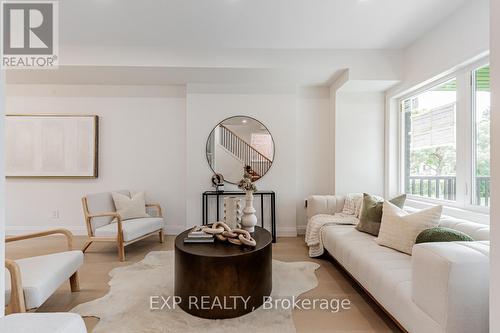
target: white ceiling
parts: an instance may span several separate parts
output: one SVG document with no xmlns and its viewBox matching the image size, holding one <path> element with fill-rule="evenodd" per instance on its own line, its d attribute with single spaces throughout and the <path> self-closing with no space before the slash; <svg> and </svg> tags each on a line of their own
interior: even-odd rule
<svg viewBox="0 0 500 333">
<path fill-rule="evenodd" d="M 407 46 L 465 3 L 471 0 L 193 0 L 60 0 L 60 45 L 98 45 L 166 47 L 227 48 L 310 49 L 399 49 Z"/>
<path fill-rule="evenodd" d="M 473 5 L 478 0 L 84 0 L 59 0 L 60 69 L 43 71 L 22 70 L 8 71 L 6 83 L 133 85 L 202 84 L 245 85 L 330 86 L 344 70 L 349 69 L 352 82 L 345 90 L 383 91 L 396 84 L 402 77 L 404 48 L 455 13 L 467 11 L 466 4 Z"/>
</svg>

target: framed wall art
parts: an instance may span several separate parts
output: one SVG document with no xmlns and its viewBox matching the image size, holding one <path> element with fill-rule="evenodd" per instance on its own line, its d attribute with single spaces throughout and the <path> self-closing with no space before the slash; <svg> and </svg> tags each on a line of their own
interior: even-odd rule
<svg viewBox="0 0 500 333">
<path fill-rule="evenodd" d="M 6 136 L 6 158 L 5 165 L 7 178 L 98 178 L 98 116 L 94 115 L 7 115 L 5 124 Z"/>
</svg>

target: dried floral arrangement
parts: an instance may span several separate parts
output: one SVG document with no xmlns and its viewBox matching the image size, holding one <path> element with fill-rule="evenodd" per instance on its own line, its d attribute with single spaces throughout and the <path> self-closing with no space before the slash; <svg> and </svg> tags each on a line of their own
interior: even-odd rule
<svg viewBox="0 0 500 333">
<path fill-rule="evenodd" d="M 238 188 L 242 189 L 241 190 L 254 192 L 258 191 L 256 186 L 251 180 L 252 177 L 249 171 L 251 171 L 251 167 L 249 166 L 245 166 L 244 168 L 244 172 L 243 179 L 240 180 L 238 184 Z"/>
</svg>

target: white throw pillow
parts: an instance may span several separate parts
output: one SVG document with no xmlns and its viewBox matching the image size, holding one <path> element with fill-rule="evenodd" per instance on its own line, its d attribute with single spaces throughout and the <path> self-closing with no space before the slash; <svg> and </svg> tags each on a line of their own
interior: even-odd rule
<svg viewBox="0 0 500 333">
<path fill-rule="evenodd" d="M 115 192 L 111 192 L 112 196 L 116 208 L 116 212 L 120 215 L 122 220 L 126 220 L 130 219 L 150 217 L 146 212 L 146 207 L 145 196 L 144 192 L 138 192 L 134 194 L 130 197 L 126 195 Z"/>
<path fill-rule="evenodd" d="M 439 226 L 442 210 L 442 206 L 437 206 L 415 212 L 410 214 L 389 202 L 385 201 L 383 204 L 383 214 L 379 234 L 376 242 L 380 245 L 386 246 L 411 255 L 413 246 L 419 233 L 426 229 Z"/>
<path fill-rule="evenodd" d="M 356 206 L 354 216 L 359 219 L 360 217 L 361 212 L 363 207 L 363 194 L 361 194 L 359 198 L 356 199 L 355 204 Z"/>
<path fill-rule="evenodd" d="M 359 217 L 359 210 L 360 212 L 363 197 L 363 193 L 350 193 L 346 195 L 344 206 L 342 212 L 342 213 L 352 215 L 358 215 Z"/>
</svg>

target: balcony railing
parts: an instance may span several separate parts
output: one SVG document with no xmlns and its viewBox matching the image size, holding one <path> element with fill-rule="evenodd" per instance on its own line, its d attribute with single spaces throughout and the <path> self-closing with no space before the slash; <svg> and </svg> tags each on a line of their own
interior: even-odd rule
<svg viewBox="0 0 500 333">
<path fill-rule="evenodd" d="M 475 186 L 476 186 L 475 197 L 476 202 L 474 203 L 477 205 L 484 206 L 488 207 L 490 204 L 490 177 L 481 176 L 477 176 L 479 177 L 476 177 L 476 181 Z"/>
<path fill-rule="evenodd" d="M 452 176 L 410 176 L 407 183 L 407 193 L 410 194 L 429 198 L 433 198 L 447 200 L 456 200 L 456 177 Z M 482 177 L 476 177 L 475 186 L 475 193 L 474 204 L 487 207 L 490 203 L 490 177 Z"/>
<path fill-rule="evenodd" d="M 250 166 L 252 171 L 251 173 L 253 181 L 257 180 L 269 170 L 272 164 L 272 161 L 257 150 L 243 139 L 222 124 L 219 125 L 220 131 L 220 144 L 238 159 L 242 161 L 245 166 Z"/>
</svg>

